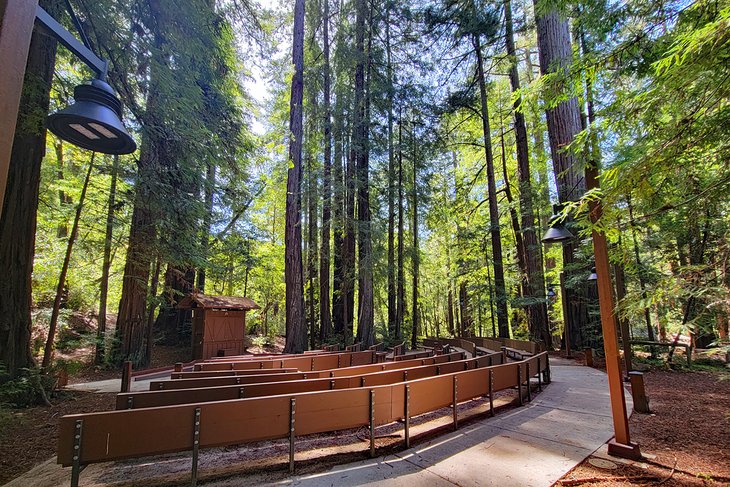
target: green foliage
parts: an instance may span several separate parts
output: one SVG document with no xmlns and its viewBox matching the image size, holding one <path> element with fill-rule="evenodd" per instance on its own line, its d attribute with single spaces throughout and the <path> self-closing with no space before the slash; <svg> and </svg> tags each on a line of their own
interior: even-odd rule
<svg viewBox="0 0 730 487">
<path fill-rule="evenodd" d="M 34 368 L 30 369 L 23 369 L 18 377 L 11 379 L 7 373 L 4 365 L 0 362 L 0 411 L 3 407 L 20 408 L 41 404 L 43 399 L 43 394 L 41 388 L 50 391 L 53 385 L 54 378 L 41 373 L 39 369 Z"/>
</svg>

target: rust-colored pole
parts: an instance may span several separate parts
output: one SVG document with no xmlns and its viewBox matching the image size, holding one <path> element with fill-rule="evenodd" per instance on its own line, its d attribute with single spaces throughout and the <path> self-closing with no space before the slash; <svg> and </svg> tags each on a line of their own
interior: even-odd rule
<svg viewBox="0 0 730 487">
<path fill-rule="evenodd" d="M 613 290 L 611 279 L 606 236 L 594 226 L 592 234 L 596 269 L 600 313 L 611 406 L 615 437 L 609 444 L 608 450 L 610 454 L 626 458 L 637 459 L 642 457 L 638 445 L 631 442 L 621 370 L 620 356 L 618 348 L 617 323 L 614 307 Z M 586 181 L 586 186 L 588 190 L 600 188 L 595 166 L 588 166 L 585 171 Z M 591 221 L 595 224 L 600 218 L 602 214 L 602 206 L 600 200 L 590 203 L 590 213 Z"/>
<path fill-rule="evenodd" d="M 566 358 L 572 358 L 570 338 L 571 329 L 570 326 L 570 321 L 568 313 L 567 296 L 565 288 L 565 283 L 564 272 L 561 271 L 559 275 L 560 280 L 561 300 L 563 312 L 564 331 L 565 341 L 566 354 Z"/>
<path fill-rule="evenodd" d="M 2 75 L 0 79 L 0 215 L 2 211 L 13 142 L 22 88 L 36 12 L 37 0 L 0 0 L 0 66 L 2 66 Z"/>
</svg>

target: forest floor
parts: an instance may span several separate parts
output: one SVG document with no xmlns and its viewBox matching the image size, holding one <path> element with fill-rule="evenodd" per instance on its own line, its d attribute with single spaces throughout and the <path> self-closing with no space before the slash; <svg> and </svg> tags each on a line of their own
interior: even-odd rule
<svg viewBox="0 0 730 487">
<path fill-rule="evenodd" d="M 645 373 L 646 389 L 650 400 L 651 414 L 633 414 L 630 421 L 632 439 L 639 443 L 642 452 L 650 457 L 642 463 L 610 461 L 590 457 L 567 474 L 554 485 L 616 486 L 663 485 L 670 487 L 679 486 L 730 485 L 730 464 L 727 460 L 727 453 L 730 449 L 730 411 L 727 406 L 730 395 L 730 369 L 719 367 L 700 367 L 696 371 L 673 370 L 662 367 L 652 368 Z M 91 393 L 72 391 L 62 391 L 54 394 L 51 407 L 40 406 L 21 409 L 0 407 L 0 485 L 18 476 L 55 455 L 58 419 L 66 414 L 108 410 L 113 409 L 115 393 Z M 184 360 L 185 351 L 172 347 L 155 347 L 152 367 Z M 99 370 L 90 365 L 77 371 L 70 381 L 107 379 L 120 376 L 118 372 Z M 340 463 L 359 458 L 360 448 L 342 444 L 338 453 L 328 448 L 334 461 Z M 327 466 L 329 460 L 320 458 L 306 461 L 302 464 L 318 470 Z M 259 350 L 249 347 L 249 351 L 258 353 L 278 351 L 281 345 L 278 341 Z M 398 441 L 379 431 L 381 446 Z M 252 458 L 254 471 L 259 462 Z M 334 438 L 321 438 L 329 444 Z M 286 445 L 279 445 L 284 452 Z"/>
<path fill-rule="evenodd" d="M 676 371 L 665 366 L 649 368 L 644 374 L 646 392 L 650 402 L 650 414 L 633 413 L 630 419 L 631 440 L 638 443 L 642 452 L 647 458 L 641 462 L 606 461 L 603 455 L 591 456 L 564 476 L 555 486 L 633 486 L 660 485 L 668 487 L 691 486 L 730 486 L 730 464 L 728 457 L 730 444 L 730 368 L 719 366 L 704 366 L 699 362 L 692 371 L 683 368 Z M 601 369 L 601 363 L 597 361 L 596 366 Z"/>
</svg>

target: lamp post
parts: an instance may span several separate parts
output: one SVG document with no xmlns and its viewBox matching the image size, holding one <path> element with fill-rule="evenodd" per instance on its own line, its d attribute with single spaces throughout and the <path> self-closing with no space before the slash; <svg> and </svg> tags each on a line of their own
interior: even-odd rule
<svg viewBox="0 0 730 487">
<path fill-rule="evenodd" d="M 601 199 L 589 202 L 590 218 L 593 224 L 592 237 L 594 251 L 596 280 L 598 291 L 600 313 L 611 406 L 615 438 L 609 442 L 608 449 L 609 454 L 630 459 L 641 459 L 641 454 L 638 444 L 631 442 L 626 408 L 625 395 L 621 374 L 620 358 L 618 349 L 617 326 L 614 304 L 613 287 L 611 281 L 606 234 L 595 227 L 602 214 L 602 208 Z M 586 186 L 588 190 L 600 188 L 595 165 L 588 165 L 585 170 Z"/>
<path fill-rule="evenodd" d="M 622 382 L 620 360 L 618 349 L 616 318 L 614 311 L 613 289 L 610 272 L 606 235 L 594 227 L 592 233 L 595 261 L 595 265 L 587 279 L 596 281 L 598 289 L 600 313 L 612 415 L 614 426 L 614 439 L 609 442 L 608 449 L 609 454 L 625 458 L 640 459 L 641 455 L 638 444 L 631 442 L 626 408 L 625 395 Z M 563 225 L 556 216 L 560 208 L 557 204 L 554 208 L 555 215 L 550 219 L 551 225 L 542 240 L 544 243 L 565 242 L 572 237 L 567 229 L 559 228 Z M 600 188 L 595 166 L 589 165 L 585 169 L 586 185 L 588 190 Z M 597 223 L 602 214 L 601 200 L 589 202 L 590 218 L 592 223 Z M 567 326 L 568 320 L 566 315 L 566 349 L 569 350 L 568 339 L 569 334 Z M 561 285 L 563 280 L 561 272 Z"/>
<path fill-rule="evenodd" d="M 549 227 L 545 234 L 541 240 L 544 244 L 557 243 L 562 244 L 569 241 L 575 237 L 571 233 L 563 222 L 561 214 L 564 204 L 555 204 L 553 207 L 553 214 L 550 218 L 548 223 Z M 560 281 L 561 299 L 563 314 L 565 345 L 566 358 L 572 358 L 570 338 L 571 330 L 567 302 L 567 294 L 565 284 L 564 273 L 560 271 Z"/>
<path fill-rule="evenodd" d="M 35 22 L 44 28 L 94 71 L 98 77 L 89 84 L 77 86 L 74 90 L 75 104 L 50 116 L 48 120 L 49 129 L 59 137 L 83 148 L 109 154 L 126 154 L 136 151 L 136 144 L 121 123 L 122 106 L 112 89 L 105 81 L 108 63 L 93 53 L 73 12 L 69 12 L 84 42 L 78 40 L 33 0 L 0 0 L 0 65 L 4 71 L 0 81 L 0 213 L 2 208 L 19 105 L 31 36 Z"/>
</svg>

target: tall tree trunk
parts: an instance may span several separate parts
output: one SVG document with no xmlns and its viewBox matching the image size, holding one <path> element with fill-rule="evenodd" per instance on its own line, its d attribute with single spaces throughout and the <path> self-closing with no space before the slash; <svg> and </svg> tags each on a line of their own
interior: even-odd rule
<svg viewBox="0 0 730 487">
<path fill-rule="evenodd" d="M 490 132 L 488 106 L 480 38 L 475 35 L 472 40 L 477 58 L 478 80 L 480 92 L 481 112 L 487 170 L 488 193 L 490 216 L 490 230 L 492 246 L 497 316 L 500 337 L 509 338 L 510 334 L 509 328 L 507 306 L 507 295 L 505 285 L 501 237 L 497 199 L 493 156 Z"/>
<path fill-rule="evenodd" d="M 331 89 L 330 64 L 329 29 L 329 0 L 322 0 L 323 7 L 322 12 L 323 31 L 324 79 L 323 91 L 324 99 L 324 154 L 322 192 L 323 201 L 319 275 L 320 329 L 320 339 L 323 343 L 329 336 L 332 330 L 332 318 L 330 308 L 330 239 L 331 199 L 332 195 L 330 179 L 332 163 L 332 131 L 330 95 Z"/>
<path fill-rule="evenodd" d="M 311 350 L 315 348 L 317 318 L 316 314 L 317 306 L 315 295 L 315 289 L 317 285 L 317 272 L 318 268 L 317 257 L 318 253 L 317 232 L 318 197 L 317 190 L 317 178 L 314 163 L 315 157 L 308 148 L 307 153 L 307 217 L 308 230 L 307 241 L 307 275 L 308 281 L 307 292 L 310 346 Z M 317 107 L 316 94 L 311 90 L 310 104 L 313 112 L 308 121 L 308 137 L 312 137 L 316 131 Z M 311 148 L 311 143 L 306 145 Z"/>
<path fill-rule="evenodd" d="M 403 161 L 402 138 L 402 117 L 399 113 L 398 130 L 398 235 L 397 258 L 397 280 L 396 284 L 397 290 L 396 319 L 396 328 L 395 335 L 397 341 L 402 339 L 403 324 L 406 309 L 405 296 L 404 256 L 404 209 L 403 186 Z"/>
<path fill-rule="evenodd" d="M 213 212 L 214 201 L 213 200 L 216 176 L 216 165 L 209 161 L 206 164 L 206 178 L 204 190 L 205 200 L 205 213 L 203 221 L 203 234 L 201 238 L 201 254 L 207 260 L 210 246 L 210 234 Z M 201 292 L 205 292 L 206 276 L 206 266 L 202 266 L 198 271 L 197 288 Z"/>
<path fill-rule="evenodd" d="M 151 364 L 152 356 L 152 351 L 153 345 L 152 334 L 154 319 L 154 314 L 157 306 L 157 302 L 154 298 L 156 297 L 158 288 L 160 271 L 161 271 L 161 260 L 159 254 L 155 259 L 154 269 L 151 280 L 148 300 L 149 304 L 147 315 L 146 340 L 146 362 Z"/>
<path fill-rule="evenodd" d="M 45 120 L 49 109 L 49 96 L 55 63 L 56 41 L 40 29 L 35 29 L 31 39 L 19 111 L 10 160 L 0 222 L 0 268 L 5 272 L 0 282 L 0 358 L 11 378 L 17 376 L 21 369 L 32 367 L 34 362 L 31 352 L 31 316 L 32 296 L 31 279 L 33 267 L 38 199 L 41 163 L 45 154 L 46 140 Z M 63 2 L 56 0 L 41 0 L 39 4 L 54 16 L 62 10 Z"/>
<path fill-rule="evenodd" d="M 333 186 L 334 194 L 333 217 L 333 251 L 334 255 L 333 264 L 332 320 L 334 333 L 343 335 L 345 327 L 344 302 L 344 270 L 343 260 L 344 254 L 344 236 L 346 231 L 344 206 L 345 202 L 345 191 L 343 162 L 343 146 L 342 142 L 343 126 L 342 94 L 338 92 L 335 107 L 334 143 Z"/>
<path fill-rule="evenodd" d="M 117 179 L 119 170 L 119 155 L 113 156 L 113 163 L 111 173 L 111 179 L 108 202 L 104 249 L 100 287 L 100 296 L 98 316 L 97 337 L 95 355 L 95 362 L 98 366 L 104 362 L 105 347 L 106 321 L 109 277 L 111 262 L 111 255 L 113 234 Z"/>
<path fill-rule="evenodd" d="M 449 286 L 447 302 L 448 310 L 447 308 L 447 313 L 448 331 L 452 336 L 456 336 L 454 328 L 454 316 L 453 309 L 454 305 L 453 300 L 453 293 L 451 287 L 451 283 L 449 282 Z"/>
<path fill-rule="evenodd" d="M 527 306 L 530 335 L 532 340 L 541 341 L 547 347 L 551 346 L 552 341 L 548 323 L 547 306 L 545 295 L 545 283 L 542 262 L 542 248 L 536 234 L 536 221 L 533 209 L 533 199 L 527 131 L 520 93 L 520 83 L 515 48 L 511 6 L 510 0 L 505 1 L 505 35 L 507 54 L 510 58 L 510 64 L 509 77 L 513 94 L 517 95 L 514 102 L 514 120 L 518 169 L 518 176 L 520 184 L 520 199 L 522 238 L 525 260 L 525 282 L 523 286 L 523 295 L 531 301 Z"/>
<path fill-rule="evenodd" d="M 412 170 L 413 168 L 412 189 L 412 208 L 413 224 L 412 233 L 413 237 L 412 260 L 413 270 L 412 293 L 412 322 L 411 347 L 416 349 L 419 326 L 419 318 L 418 314 L 419 306 L 419 267 L 420 255 L 418 231 L 418 191 L 417 187 L 418 161 L 418 156 L 415 138 L 415 123 L 411 133 L 411 142 L 413 153 Z"/>
<path fill-rule="evenodd" d="M 397 316 L 396 273 L 395 258 L 395 189 L 394 185 L 395 175 L 393 121 L 393 99 L 394 95 L 393 76 L 393 70 L 391 56 L 390 15 L 391 4 L 389 2 L 386 7 L 385 30 L 387 88 L 388 92 L 387 111 L 388 165 L 388 188 L 387 192 L 388 204 L 388 232 L 387 255 L 387 275 L 388 315 L 387 330 L 390 337 L 395 336 Z"/>
<path fill-rule="evenodd" d="M 302 353 L 307 347 L 307 331 L 304 318 L 303 275 L 301 244 L 302 240 L 301 229 L 301 194 L 303 115 L 302 109 L 303 93 L 303 56 L 305 0 L 296 0 L 294 9 L 293 62 L 295 69 L 291 85 L 289 158 L 290 164 L 287 179 L 286 215 L 285 236 L 285 274 L 286 296 L 286 336 L 285 353 Z"/>
<path fill-rule="evenodd" d="M 582 168 L 577 156 L 566 149 L 581 130 L 580 112 L 577 97 L 572 97 L 546 110 L 546 115 L 553 167 L 560 202 L 576 201 L 585 193 L 585 181 Z M 543 0 L 534 0 L 535 4 L 537 33 L 541 74 L 551 74 L 566 75 L 572 61 L 572 50 L 568 18 L 560 11 L 560 7 Z M 582 282 L 576 287 L 566 289 L 567 308 L 569 316 L 564 317 L 571 323 L 571 343 L 577 349 L 583 346 L 584 328 L 589 322 L 587 309 L 586 286 L 582 279 L 570 279 L 571 275 L 584 272 L 574 255 L 578 242 L 574 240 L 563 245 L 563 260 L 567 281 Z M 569 90 L 565 81 L 557 78 L 557 85 L 552 91 L 560 94 Z"/>
<path fill-rule="evenodd" d="M 50 365 L 53 352 L 55 335 L 61 304 L 63 294 L 66 283 L 66 279 L 74 244 L 77 238 L 81 215 L 91 175 L 94 165 L 94 161 L 96 153 L 92 152 L 88 170 L 85 177 L 75 215 L 70 236 L 69 237 L 64 259 L 60 273 L 49 326 L 42 363 L 42 369 L 47 371 Z"/>
<path fill-rule="evenodd" d="M 65 205 L 72 203 L 72 199 L 63 189 L 59 189 L 59 206 L 62 210 L 61 212 L 63 216 L 57 227 L 57 238 L 68 238 L 68 226 L 64 209 Z M 63 141 L 59 138 L 54 145 L 58 165 L 57 178 L 59 181 L 64 179 L 64 164 Z"/>
<path fill-rule="evenodd" d="M 361 342 L 365 347 L 374 344 L 374 308 L 373 271 L 369 192 L 369 86 L 371 68 L 370 49 L 372 30 L 372 17 L 367 10 L 367 0 L 358 0 L 356 10 L 356 43 L 357 59 L 355 71 L 355 120 L 354 124 L 355 136 L 353 142 L 356 155 L 356 163 L 358 223 L 358 252 L 359 290 L 357 342 Z M 366 15 L 368 19 L 369 28 L 367 53 L 364 44 Z"/>
<path fill-rule="evenodd" d="M 639 282 L 642 301 L 646 302 L 648 295 L 647 295 L 644 269 L 641 261 L 633 211 L 633 206 L 630 197 L 627 197 L 627 204 L 629 212 L 629 224 L 630 224 L 635 261 L 637 268 L 637 274 Z M 649 307 L 644 307 L 644 315 L 647 332 L 648 340 L 653 341 L 655 340 L 655 335 L 650 316 Z M 652 355 L 655 355 L 653 347 L 652 349 Z"/>
</svg>

